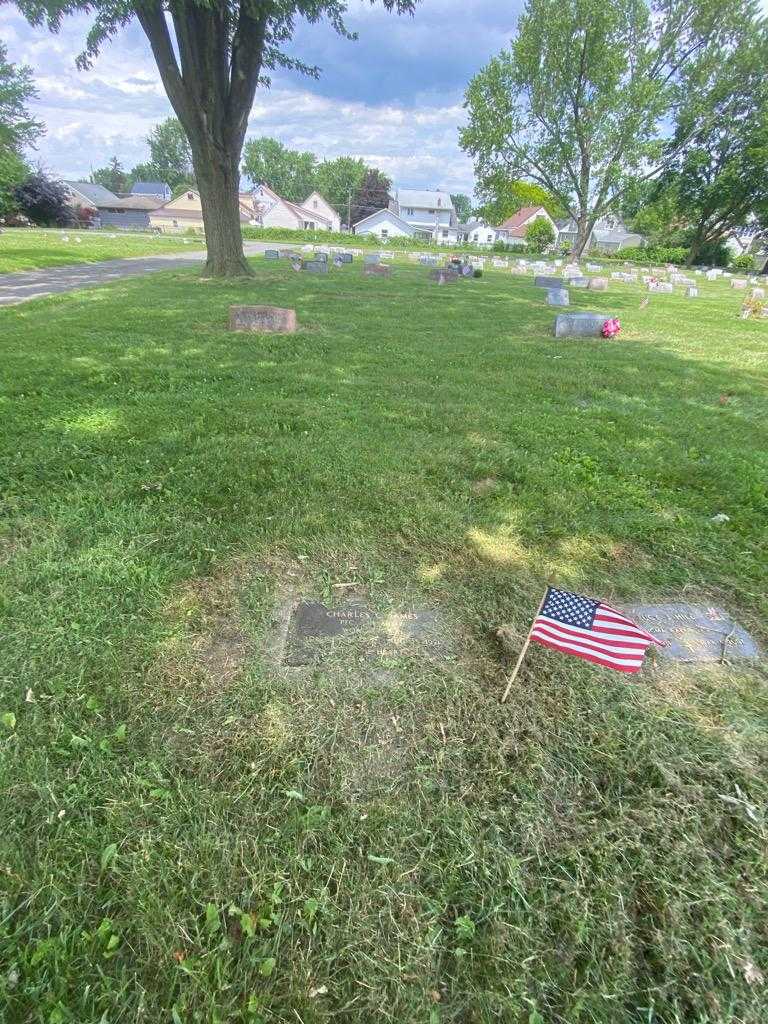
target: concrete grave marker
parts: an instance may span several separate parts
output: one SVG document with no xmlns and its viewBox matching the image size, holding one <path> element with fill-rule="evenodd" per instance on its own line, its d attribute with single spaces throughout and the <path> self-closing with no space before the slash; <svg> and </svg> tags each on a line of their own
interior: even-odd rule
<svg viewBox="0 0 768 1024">
<path fill-rule="evenodd" d="M 608 291 L 608 280 L 603 277 L 594 277 L 589 282 L 589 289 L 596 291 Z"/>
<path fill-rule="evenodd" d="M 547 305 L 552 306 L 565 307 L 569 306 L 569 291 L 565 288 L 554 288 L 547 291 Z"/>
<path fill-rule="evenodd" d="M 380 261 L 379 253 L 365 253 L 363 259 L 364 265 L 379 265 Z"/>
<path fill-rule="evenodd" d="M 698 297 L 698 288 L 694 286 L 688 286 L 686 290 L 686 297 L 691 298 Z"/>
<path fill-rule="evenodd" d="M 264 255 L 265 259 L 276 260 L 280 259 L 280 252 L 277 250 L 271 250 L 267 249 L 269 250 L 265 250 Z"/>
<path fill-rule="evenodd" d="M 342 263 L 352 263 L 354 258 L 352 253 L 348 252 L 342 252 L 339 254 L 339 258 Z"/>
<path fill-rule="evenodd" d="M 602 337 L 602 329 L 609 317 L 601 313 L 587 312 L 575 312 L 558 315 L 555 322 L 555 338 L 581 338 Z"/>
<path fill-rule="evenodd" d="M 754 287 L 751 291 L 751 298 L 756 299 L 765 299 L 765 289 L 762 287 Z"/>
<path fill-rule="evenodd" d="M 732 278 L 730 284 L 732 289 L 738 290 L 742 290 L 746 289 L 747 285 L 747 280 L 743 279 Z"/>
<path fill-rule="evenodd" d="M 588 288 L 590 285 L 590 279 L 583 276 L 571 276 L 568 280 L 569 285 L 574 288 Z"/>
<path fill-rule="evenodd" d="M 761 654 L 752 636 L 719 607 L 678 603 L 657 605 L 632 605 L 623 609 L 634 621 L 666 643 L 665 647 L 658 648 L 660 655 L 675 661 L 704 662 L 719 662 L 738 658 L 757 659 Z"/>
<path fill-rule="evenodd" d="M 534 276 L 534 286 L 549 289 L 562 289 L 565 284 L 563 278 L 551 276 Z"/>
<path fill-rule="evenodd" d="M 328 265 L 327 261 L 315 260 L 303 260 L 301 266 L 302 271 L 311 273 L 328 274 Z"/>
<path fill-rule="evenodd" d="M 245 332 L 293 333 L 297 329 L 296 310 L 267 306 L 260 306 L 232 305 L 229 310 L 229 327 L 230 331 Z"/>
<path fill-rule="evenodd" d="M 364 264 L 363 268 L 364 276 L 392 277 L 392 267 L 383 265 L 376 263 L 378 264 Z"/>
<path fill-rule="evenodd" d="M 674 293 L 674 285 L 669 282 L 664 282 L 658 281 L 656 282 L 649 282 L 648 287 L 648 292 L 669 293 Z"/>
</svg>

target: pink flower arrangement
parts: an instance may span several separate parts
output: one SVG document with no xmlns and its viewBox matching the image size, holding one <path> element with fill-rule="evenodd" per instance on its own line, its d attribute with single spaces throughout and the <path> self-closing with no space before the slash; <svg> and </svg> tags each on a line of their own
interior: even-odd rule
<svg viewBox="0 0 768 1024">
<path fill-rule="evenodd" d="M 619 334 L 621 327 L 619 319 L 614 317 L 605 321 L 602 330 L 602 336 L 606 338 L 614 338 Z"/>
</svg>

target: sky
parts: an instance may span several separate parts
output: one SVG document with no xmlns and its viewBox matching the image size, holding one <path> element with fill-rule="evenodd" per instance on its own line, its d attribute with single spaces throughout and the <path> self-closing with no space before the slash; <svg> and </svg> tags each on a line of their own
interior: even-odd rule
<svg viewBox="0 0 768 1024">
<path fill-rule="evenodd" d="M 328 26 L 299 22 L 288 53 L 322 69 L 319 81 L 282 70 L 274 74 L 271 88 L 258 90 L 249 122 L 248 137 L 271 136 L 290 147 L 313 151 L 319 158 L 355 155 L 384 171 L 398 187 L 438 188 L 472 194 L 472 163 L 458 146 L 458 128 L 464 120 L 463 93 L 470 78 L 512 38 L 523 0 L 422 0 L 413 16 L 397 16 L 361 0 L 349 0 L 348 27 L 359 34 L 357 42 L 340 38 Z M 74 61 L 88 30 L 88 18 L 68 18 L 58 35 L 28 25 L 13 6 L 0 5 L 0 39 L 7 45 L 9 61 L 31 66 L 39 94 L 31 109 L 48 127 L 31 158 L 66 179 L 83 179 L 115 154 L 127 169 L 149 157 L 145 139 L 153 125 L 172 114 L 143 33 L 135 21 L 106 47 L 89 72 L 77 71 Z"/>
</svg>

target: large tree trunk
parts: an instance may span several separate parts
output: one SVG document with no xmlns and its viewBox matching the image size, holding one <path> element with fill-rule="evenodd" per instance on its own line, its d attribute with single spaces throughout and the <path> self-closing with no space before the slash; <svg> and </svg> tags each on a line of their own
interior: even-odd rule
<svg viewBox="0 0 768 1024">
<path fill-rule="evenodd" d="M 252 276 L 252 271 L 244 256 L 239 207 L 239 156 L 234 154 L 224 157 L 210 147 L 206 154 L 198 156 L 199 148 L 193 145 L 195 173 L 200 194 L 208 255 L 203 273 L 204 277 Z"/>
<path fill-rule="evenodd" d="M 573 257 L 578 259 L 582 256 L 589 242 L 592 230 L 592 226 L 586 213 L 582 213 L 577 220 L 577 235 L 572 252 Z"/>
</svg>

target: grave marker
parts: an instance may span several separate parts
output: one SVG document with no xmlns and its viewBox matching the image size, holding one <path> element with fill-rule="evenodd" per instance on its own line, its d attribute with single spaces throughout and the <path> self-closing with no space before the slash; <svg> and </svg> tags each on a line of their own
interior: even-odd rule
<svg viewBox="0 0 768 1024">
<path fill-rule="evenodd" d="M 758 659 L 760 654 L 756 641 L 720 607 L 677 603 L 656 605 L 634 605 L 621 609 L 641 626 L 665 642 L 667 646 L 659 648 L 659 652 L 663 657 L 676 661 L 701 662 L 718 662 L 736 658 Z"/>
<path fill-rule="evenodd" d="M 278 250 L 268 250 L 270 249 L 264 251 L 264 258 L 272 260 L 279 260 L 280 254 Z"/>
<path fill-rule="evenodd" d="M 302 260 L 301 269 L 303 271 L 311 273 L 328 274 L 328 264 L 326 261 L 314 260 Z"/>
<path fill-rule="evenodd" d="M 575 313 L 559 314 L 556 319 L 554 335 L 558 338 L 581 338 L 602 337 L 602 329 L 609 317 L 601 313 L 587 312 L 573 312 Z"/>
<path fill-rule="evenodd" d="M 554 306 L 565 307 L 569 306 L 569 291 L 565 288 L 555 288 L 547 290 L 547 304 L 550 306 Z"/>
<path fill-rule="evenodd" d="M 243 332 L 294 333 L 297 327 L 296 310 L 267 306 L 232 305 L 229 310 L 229 331 Z"/>
</svg>

